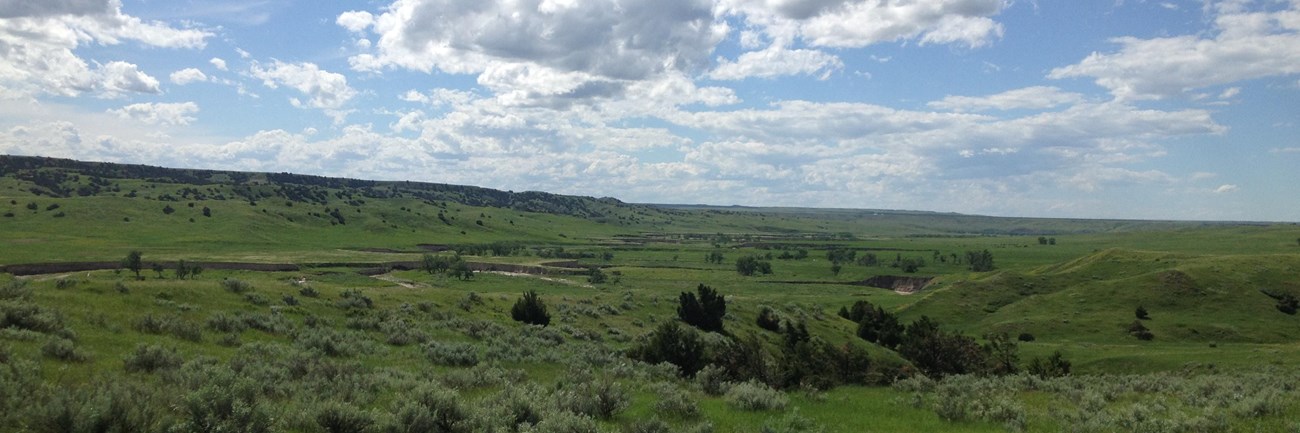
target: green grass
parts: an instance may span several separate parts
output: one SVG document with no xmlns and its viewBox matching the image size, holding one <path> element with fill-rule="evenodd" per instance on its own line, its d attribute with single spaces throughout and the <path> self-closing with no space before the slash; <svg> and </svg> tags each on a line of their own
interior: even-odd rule
<svg viewBox="0 0 1300 433">
<path fill-rule="evenodd" d="M 399 182 L 382 186 L 387 198 L 364 197 L 354 188 L 317 188 L 347 220 L 332 224 L 325 205 L 288 200 L 261 174 L 246 182 L 186 185 L 131 178 L 109 179 L 119 189 L 88 196 L 55 198 L 30 192 L 35 185 L 8 172 L 0 180 L 0 226 L 0 265 L 45 262 L 118 261 L 133 249 L 143 251 L 145 263 L 176 260 L 303 264 L 298 272 L 206 271 L 196 280 L 159 279 L 146 268 L 143 281 L 113 270 L 21 277 L 0 274 L 0 286 L 21 279 L 33 290 L 31 303 L 62 319 L 89 360 L 72 363 L 41 355 L 51 335 L 0 329 L 0 349 L 18 362 L 33 362 L 46 389 L 34 394 L 39 401 L 104 381 L 140 385 L 159 401 L 175 401 L 191 391 L 175 382 L 187 374 L 234 364 L 255 344 L 300 351 L 296 336 L 316 325 L 352 342 L 350 355 L 324 359 L 323 371 L 351 372 L 339 377 L 368 384 L 350 404 L 387 417 L 416 384 L 463 381 L 491 365 L 517 371 L 548 394 L 564 387 L 575 355 L 602 360 L 588 367 L 627 386 L 630 408 L 599 424 L 611 432 L 655 416 L 653 386 L 666 383 L 687 393 L 704 414 L 698 419 L 663 418 L 681 430 L 709 421 L 720 432 L 748 432 L 803 416 L 830 432 L 887 431 L 1000 431 L 1005 422 L 981 418 L 946 420 L 932 403 L 949 391 L 912 392 L 888 387 L 839 387 L 822 393 L 790 389 L 787 409 L 755 412 L 734 409 L 721 397 L 707 396 L 687 380 L 659 376 L 653 367 L 634 365 L 621 354 L 665 320 L 675 320 L 678 294 L 706 283 L 728 299 L 727 331 L 734 336 L 755 335 L 776 352 L 782 336 L 758 328 L 753 320 L 764 306 L 786 320 L 806 322 L 811 334 L 832 343 L 865 346 L 876 366 L 906 364 L 895 352 L 857 339 L 856 325 L 835 315 L 839 309 L 862 299 L 896 313 L 904 323 L 928 315 L 948 329 L 978 337 L 995 332 L 1034 334 L 1035 342 L 1019 344 L 1021 362 L 1060 350 L 1082 377 L 1115 374 L 1242 377 L 1266 367 L 1288 375 L 1300 365 L 1300 317 L 1281 313 L 1268 293 L 1300 295 L 1300 228 L 1292 224 L 1227 224 L 998 218 L 916 212 L 627 205 L 586 198 L 555 199 L 546 206 L 577 203 L 600 215 L 537 212 L 501 207 L 464 205 L 455 197 L 426 201 Z M 419 260 L 422 245 L 488 244 L 500 240 L 526 245 L 521 255 L 465 257 L 469 261 L 533 265 L 574 260 L 542 256 L 558 249 L 591 255 L 577 260 L 581 266 L 601 266 L 612 281 L 592 285 L 581 275 L 529 276 L 479 273 L 469 282 L 409 269 L 367 277 L 354 267 L 325 264 Z M 1233 431 L 1286 431 L 1297 412 L 1297 397 L 1289 387 L 1276 396 L 1282 407 L 1255 417 L 1225 408 L 1190 408 L 1158 392 L 1134 392 L 1106 402 L 1119 420 L 1138 403 L 1175 409 L 1159 416 L 1174 418 L 1221 409 Z M 541 294 L 565 343 L 519 356 L 528 332 L 509 318 L 510 306 L 527 289 Z M 482 357 L 503 357 L 474 368 L 433 365 L 418 344 L 388 345 L 394 318 L 431 341 L 473 343 Z M 1022 409 L 1028 431 L 1057 430 L 1069 424 L 1053 408 L 1078 403 L 1079 394 L 1019 388 L 998 395 Z M 270 398 L 287 430 L 314 431 L 304 414 L 317 409 L 309 373 Z M 122 361 L 141 343 L 175 347 L 190 364 L 179 374 L 126 374 Z M 877 275 L 911 276 L 889 265 L 896 258 L 922 258 L 926 263 L 914 276 L 935 277 L 926 289 L 911 296 L 858 284 Z M 235 334 L 240 347 L 222 344 L 229 335 L 209 329 L 208 321 L 219 314 L 282 318 L 289 330 L 272 333 L 247 328 Z M 807 250 L 806 260 L 771 260 L 773 274 L 747 277 L 736 274 L 735 259 L 748 255 L 777 255 L 786 250 Z M 491 382 L 458 390 L 465 403 L 486 411 L 511 385 Z M 199 342 L 168 332 L 149 334 L 136 329 L 145 315 L 201 328 Z M 834 276 L 825 251 L 843 247 L 880 258 L 880 266 L 846 265 Z M 995 271 L 976 274 L 951 258 L 986 249 L 995 257 Z M 1139 304 L 1148 310 L 1153 341 L 1139 341 L 1126 331 Z M 354 290 L 371 299 L 373 309 L 340 308 L 341 294 Z M 227 277 L 248 282 L 251 293 L 229 293 L 219 282 Z M 164 196 L 179 197 L 188 187 L 206 191 L 207 199 L 161 201 Z M 255 206 L 236 194 L 247 190 L 263 194 Z M 705 255 L 716 250 L 726 257 L 721 264 L 705 263 Z M 302 296 L 303 279 L 320 297 Z M 1056 245 L 1039 245 L 1038 236 L 1055 237 Z M 1010 378 L 996 387 L 1010 387 L 1024 379 Z"/>
</svg>

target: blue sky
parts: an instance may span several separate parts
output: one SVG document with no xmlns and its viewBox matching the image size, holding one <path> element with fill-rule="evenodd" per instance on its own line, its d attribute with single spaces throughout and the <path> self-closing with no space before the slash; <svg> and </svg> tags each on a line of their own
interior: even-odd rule
<svg viewBox="0 0 1300 433">
<path fill-rule="evenodd" d="M 377 0 L 353 3 L 294 0 L 0 0 L 0 153 L 173 166 L 441 182 L 619 198 L 639 202 L 910 209 L 1012 216 L 1299 221 L 1300 211 L 1300 0 L 1157 1 L 859 0 Z"/>
</svg>

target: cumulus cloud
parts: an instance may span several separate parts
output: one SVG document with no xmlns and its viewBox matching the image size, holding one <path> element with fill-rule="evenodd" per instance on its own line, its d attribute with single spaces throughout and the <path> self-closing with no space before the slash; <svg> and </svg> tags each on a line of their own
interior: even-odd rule
<svg viewBox="0 0 1300 433">
<path fill-rule="evenodd" d="M 209 60 L 209 63 L 218 69 L 224 71 L 228 70 L 228 67 L 226 61 L 220 58 L 214 57 Z"/>
<path fill-rule="evenodd" d="M 667 69 L 697 69 L 708 62 L 708 54 L 725 33 L 725 26 L 715 22 L 710 2 L 702 0 L 643 0 L 599 1 L 578 5 L 574 3 L 536 0 L 515 2 L 468 0 L 397 0 L 382 14 L 374 19 L 374 31 L 379 34 L 378 53 L 367 61 L 354 60 L 354 65 L 365 68 L 394 66 L 427 71 L 434 69 L 455 73 L 479 73 L 495 63 L 528 63 L 565 72 L 582 72 L 610 79 L 640 79 Z M 349 12 L 340 17 L 340 23 L 354 24 L 356 13 Z"/>
<path fill-rule="evenodd" d="M 289 98 L 292 104 L 298 107 L 322 109 L 339 121 L 347 114 L 341 108 L 359 93 L 348 85 L 345 75 L 323 70 L 313 63 L 287 63 L 276 60 L 269 65 L 254 64 L 250 70 L 250 75 L 263 81 L 264 86 L 274 89 L 284 86 L 291 88 L 309 97 L 305 102 L 295 97 Z"/>
<path fill-rule="evenodd" d="M 119 61 L 113 61 L 99 68 L 97 83 L 99 89 L 104 97 L 114 97 L 128 93 L 144 93 L 155 94 L 160 93 L 159 80 L 139 70 L 138 65 Z"/>
<path fill-rule="evenodd" d="M 743 16 L 748 23 L 763 30 L 776 40 L 789 40 L 796 37 L 810 45 L 828 47 L 862 47 L 878 43 L 918 39 L 920 43 L 959 44 L 974 47 L 983 46 L 1003 35 L 1003 26 L 992 19 L 1009 5 L 1008 0 L 921 0 L 904 2 L 857 0 L 719 0 L 719 6 L 726 14 Z"/>
<path fill-rule="evenodd" d="M 961 112 L 992 110 L 1044 109 L 1077 103 L 1083 101 L 1083 96 L 1077 93 L 1065 92 L 1058 88 L 1047 86 L 1033 86 L 982 97 L 960 96 L 948 96 L 940 100 L 929 102 L 927 106 L 938 109 Z"/>
<path fill-rule="evenodd" d="M 41 1 L 19 0 L 0 0 L 0 18 L 45 17 L 63 15 L 77 16 L 109 14 L 114 2 L 99 0 L 45 0 Z"/>
<path fill-rule="evenodd" d="M 791 50 L 776 45 L 764 50 L 747 52 L 739 56 L 736 61 L 719 60 L 719 65 L 707 75 L 711 78 L 721 80 L 737 80 L 751 77 L 768 78 L 789 75 L 818 75 L 824 79 L 831 73 L 843 68 L 843 64 L 838 57 L 818 50 L 798 49 Z"/>
<path fill-rule="evenodd" d="M 371 13 L 364 11 L 348 11 L 339 15 L 336 20 L 336 24 L 343 27 L 349 31 L 359 33 L 364 31 L 374 23 L 374 18 Z"/>
<path fill-rule="evenodd" d="M 195 102 L 183 102 L 181 103 L 140 103 L 128 105 L 117 109 L 111 109 L 106 111 L 123 119 L 129 119 L 138 121 L 151 125 L 187 125 L 197 119 L 192 116 L 200 110 Z"/>
<path fill-rule="evenodd" d="M 140 71 L 135 65 L 120 61 L 111 61 L 93 67 L 74 52 L 78 47 L 88 44 L 115 45 L 129 40 L 156 47 L 171 48 L 201 48 L 211 34 L 202 30 L 174 28 L 162 23 L 145 21 L 122 13 L 120 0 L 63 0 L 46 2 L 19 2 L 1 6 L 0 21 L 0 65 L 0 87 L 7 89 L 10 97 L 46 94 L 74 96 L 89 92 L 112 98 L 130 92 L 158 93 L 156 80 Z"/>
<path fill-rule="evenodd" d="M 207 81 L 208 77 L 201 71 L 195 68 L 188 68 L 176 71 L 170 74 L 169 79 L 173 84 L 184 85 L 196 82 L 200 82 Z"/>
<path fill-rule="evenodd" d="M 1180 95 L 1204 88 L 1258 78 L 1284 76 L 1300 73 L 1300 3 L 1290 2 L 1288 9 L 1271 12 L 1247 11 L 1250 2 L 1233 2 L 1218 5 L 1213 31 L 1208 36 L 1190 35 L 1144 39 L 1133 37 L 1122 37 L 1111 40 L 1120 46 L 1117 52 L 1093 53 L 1076 64 L 1053 69 L 1048 76 L 1055 79 L 1083 77 L 1091 78 L 1118 98 L 1153 99 Z"/>
</svg>

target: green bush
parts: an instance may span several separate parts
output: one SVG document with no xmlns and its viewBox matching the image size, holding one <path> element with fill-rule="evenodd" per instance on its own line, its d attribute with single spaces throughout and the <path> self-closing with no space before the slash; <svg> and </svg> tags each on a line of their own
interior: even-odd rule
<svg viewBox="0 0 1300 433">
<path fill-rule="evenodd" d="M 670 384 L 662 383 L 657 386 L 655 392 L 657 398 L 654 405 L 654 409 L 658 413 L 683 419 L 693 419 L 700 416 L 700 410 L 696 402 L 683 390 Z"/>
<path fill-rule="evenodd" d="M 478 364 L 479 360 L 477 348 L 473 344 L 449 342 L 431 341 L 424 346 L 424 351 L 427 358 L 435 364 L 453 366 L 473 366 Z"/>
<path fill-rule="evenodd" d="M 598 379 L 593 381 L 585 381 L 573 387 L 566 403 L 573 412 L 596 418 L 608 420 L 618 413 L 626 409 L 630 404 L 630 396 L 619 383 L 606 379 Z"/>
<path fill-rule="evenodd" d="M 387 432 L 423 432 L 446 433 L 467 433 L 471 431 L 468 410 L 461 402 L 460 396 L 453 391 L 425 385 L 417 388 L 403 399 L 394 413 L 394 417 L 383 430 Z"/>
<path fill-rule="evenodd" d="M 789 401 L 785 394 L 759 382 L 748 381 L 732 385 L 726 393 L 724 398 L 732 407 L 742 410 L 752 411 L 769 410 L 782 410 L 788 405 Z"/>
<path fill-rule="evenodd" d="M 373 301 L 362 293 L 359 289 L 348 289 L 341 292 L 340 297 L 335 303 L 337 307 L 345 310 L 360 309 L 369 309 L 373 307 Z"/>
<path fill-rule="evenodd" d="M 694 329 L 679 326 L 676 321 L 664 321 L 647 339 L 631 349 L 629 356 L 647 363 L 656 364 L 667 362 L 677 367 L 681 376 L 692 377 L 707 364 L 705 343 Z"/>
<path fill-rule="evenodd" d="M 227 278 L 220 282 L 221 286 L 226 290 L 233 293 L 241 294 L 252 290 L 252 286 L 247 282 L 232 278 Z"/>
<path fill-rule="evenodd" d="M 73 342 L 62 338 L 51 338 L 46 344 L 42 346 L 42 354 L 47 357 L 69 362 L 84 362 L 89 360 L 90 356 L 86 353 L 76 348 Z"/>
<path fill-rule="evenodd" d="M 238 333 L 244 331 L 248 326 L 241 318 L 222 312 L 218 312 L 207 319 L 206 325 L 208 329 L 218 332 L 227 333 Z"/>
<path fill-rule="evenodd" d="M 329 401 L 320 405 L 315 412 L 315 421 L 320 428 L 329 433 L 361 433 L 370 431 L 376 422 L 375 417 L 372 413 L 359 409 L 351 405 L 333 401 Z"/>
<path fill-rule="evenodd" d="M 183 363 L 183 359 L 174 348 L 167 348 L 154 344 L 138 344 L 132 353 L 128 355 L 123 359 L 126 372 L 153 372 L 159 370 L 178 368 Z"/>
</svg>

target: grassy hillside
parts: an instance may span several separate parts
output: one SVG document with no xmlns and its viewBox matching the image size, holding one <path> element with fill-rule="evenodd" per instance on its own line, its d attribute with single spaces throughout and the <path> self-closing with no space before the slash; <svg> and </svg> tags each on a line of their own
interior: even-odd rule
<svg viewBox="0 0 1300 433">
<path fill-rule="evenodd" d="M 184 170 L 0 156 L 0 265 L 46 262 L 119 261 L 134 249 L 143 252 L 142 280 L 120 268 L 24 276 L 0 275 L 0 431 L 93 431 L 701 431 L 1296 431 L 1300 414 L 1300 347 L 1300 318 L 1277 308 L 1287 296 L 1300 296 L 1300 226 L 1275 224 L 1020 219 L 902 211 L 751 208 L 627 204 L 617 200 L 407 182 L 377 182 L 279 174 Z M 1059 351 L 1072 365 L 1072 375 L 922 375 L 900 347 L 875 345 L 858 337 L 858 324 L 835 314 L 859 300 L 879 306 L 906 325 L 924 316 L 987 347 L 992 334 L 1033 335 L 1015 345 L 1021 371 Z M 682 376 L 675 365 L 643 363 L 638 355 L 666 323 L 679 323 L 679 298 L 704 283 L 726 297 L 725 332 L 697 332 L 714 371 Z M 535 274 L 479 272 L 466 279 L 414 269 L 384 268 L 383 263 L 421 260 L 426 253 L 473 262 L 514 264 Z M 196 278 L 180 279 L 172 267 L 177 260 L 295 264 L 297 271 L 272 272 L 211 268 Z M 539 292 L 552 317 L 548 327 L 528 326 L 512 320 L 511 308 L 526 290 Z M 930 282 L 913 295 L 865 284 L 882 275 Z M 988 250 L 994 261 L 993 271 L 972 272 L 966 253 Z M 770 265 L 771 273 L 739 274 L 736 261 L 747 256 Z M 756 319 L 766 310 L 787 330 L 764 330 Z M 1137 321 L 1153 338 L 1140 340 L 1129 329 Z M 802 323 L 810 339 L 799 343 L 795 325 Z M 828 384 L 824 371 L 846 372 Z"/>
</svg>

